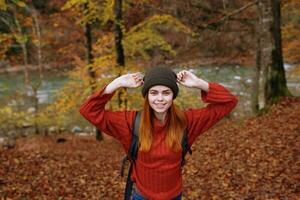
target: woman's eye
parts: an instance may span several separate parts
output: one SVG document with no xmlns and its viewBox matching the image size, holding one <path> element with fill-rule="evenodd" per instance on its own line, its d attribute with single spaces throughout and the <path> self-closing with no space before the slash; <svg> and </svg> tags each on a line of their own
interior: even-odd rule
<svg viewBox="0 0 300 200">
<path fill-rule="evenodd" d="M 150 91 L 151 96 L 152 95 L 155 95 L 159 93 L 155 91 Z"/>
</svg>

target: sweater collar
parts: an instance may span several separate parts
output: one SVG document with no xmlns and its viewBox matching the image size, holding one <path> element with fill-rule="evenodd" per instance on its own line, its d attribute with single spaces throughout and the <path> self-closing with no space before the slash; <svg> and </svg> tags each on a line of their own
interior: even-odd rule
<svg viewBox="0 0 300 200">
<path fill-rule="evenodd" d="M 170 122 L 170 116 L 168 113 L 167 115 L 164 122 L 162 122 L 155 117 L 154 118 L 153 122 L 154 124 L 154 128 L 157 130 L 161 130 L 167 128 Z"/>
</svg>

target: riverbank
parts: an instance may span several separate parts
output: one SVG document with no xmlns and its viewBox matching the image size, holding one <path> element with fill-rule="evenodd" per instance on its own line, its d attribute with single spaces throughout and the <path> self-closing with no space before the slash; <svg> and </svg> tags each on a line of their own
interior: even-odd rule
<svg viewBox="0 0 300 200">
<path fill-rule="evenodd" d="M 194 53 L 187 53 L 183 55 L 182 55 L 171 60 L 166 60 L 162 62 L 158 62 L 157 65 L 172 66 L 208 66 L 233 66 L 237 65 L 246 67 L 249 66 L 253 66 L 254 64 L 251 60 L 253 59 L 249 58 L 240 58 L 230 57 L 222 58 L 224 57 L 216 58 L 197 58 Z M 0 67 L 0 74 L 12 73 L 16 73 L 23 72 L 24 70 L 24 66 L 22 65 L 16 65 L 12 66 L 7 63 L 2 63 Z M 50 63 L 46 64 L 42 64 L 42 70 L 47 72 L 48 71 L 64 71 L 64 72 L 68 71 L 72 69 L 73 68 L 69 66 L 63 67 L 56 63 Z M 27 67 L 30 72 L 40 71 L 38 65 L 28 65 Z M 153 63 L 149 63 L 146 61 L 144 62 L 140 62 L 139 65 L 142 66 L 153 66 Z"/>
<path fill-rule="evenodd" d="M 25 69 L 23 65 L 19 65 L 11 66 L 7 64 L 8 65 L 5 65 L 1 66 L 0 70 L 0 74 L 7 74 L 20 73 L 24 71 Z M 41 69 L 42 69 L 43 72 L 49 72 L 58 71 L 65 72 L 71 69 L 70 67 L 60 67 L 55 64 L 44 64 Z M 36 65 L 28 65 L 27 68 L 28 71 L 31 72 L 35 72 L 39 71 L 39 67 Z"/>
</svg>

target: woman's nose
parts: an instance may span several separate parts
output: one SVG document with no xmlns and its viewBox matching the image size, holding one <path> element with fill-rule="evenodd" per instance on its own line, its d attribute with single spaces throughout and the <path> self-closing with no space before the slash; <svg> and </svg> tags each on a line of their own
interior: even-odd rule
<svg viewBox="0 0 300 200">
<path fill-rule="evenodd" d="M 163 100 L 163 95 L 162 94 L 158 94 L 157 100 L 158 99 L 159 100 Z"/>
</svg>

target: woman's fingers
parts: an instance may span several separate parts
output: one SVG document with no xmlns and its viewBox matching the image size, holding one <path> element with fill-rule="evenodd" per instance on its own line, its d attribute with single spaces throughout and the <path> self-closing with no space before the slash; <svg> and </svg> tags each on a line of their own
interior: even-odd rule
<svg viewBox="0 0 300 200">
<path fill-rule="evenodd" d="M 135 73 L 133 73 L 132 76 L 136 81 L 138 80 L 142 80 L 143 79 L 143 75 L 139 72 Z"/>
<path fill-rule="evenodd" d="M 143 76 L 140 72 L 137 72 L 132 74 L 134 77 L 142 77 Z"/>
<path fill-rule="evenodd" d="M 134 86 L 141 86 L 143 83 L 143 75 L 139 72 L 131 74 L 132 79 L 133 77 L 134 82 Z"/>
<path fill-rule="evenodd" d="M 186 75 L 187 75 L 187 71 L 185 70 L 183 70 L 177 73 L 177 80 L 179 81 L 183 81 Z"/>
<path fill-rule="evenodd" d="M 135 85 L 137 86 L 141 86 L 143 84 L 143 80 L 139 78 L 140 79 L 135 79 Z"/>
<path fill-rule="evenodd" d="M 140 77 L 136 77 L 133 79 L 137 82 L 140 82 L 144 80 Z"/>
</svg>

